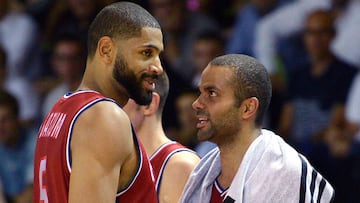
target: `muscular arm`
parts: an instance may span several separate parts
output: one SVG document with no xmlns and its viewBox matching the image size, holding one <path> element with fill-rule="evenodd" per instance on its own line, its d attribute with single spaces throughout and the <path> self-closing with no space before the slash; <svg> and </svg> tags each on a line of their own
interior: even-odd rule
<svg viewBox="0 0 360 203">
<path fill-rule="evenodd" d="M 118 187 L 120 169 L 123 163 L 127 160 L 131 153 L 133 148 L 133 143 L 130 124 L 129 120 L 124 112 L 115 104 L 111 102 L 99 102 L 84 112 L 78 119 L 75 124 L 71 142 L 72 168 L 70 180 L 69 203 L 94 202 L 94 203 L 101 202 L 115 202 L 116 194 Z"/>
<path fill-rule="evenodd" d="M 159 196 L 159 203 L 178 203 L 182 192 L 185 185 L 192 171 L 200 160 L 196 154 L 186 151 L 183 152 L 179 152 L 173 155 L 170 159 L 165 169 L 161 183 L 160 191 Z"/>
</svg>

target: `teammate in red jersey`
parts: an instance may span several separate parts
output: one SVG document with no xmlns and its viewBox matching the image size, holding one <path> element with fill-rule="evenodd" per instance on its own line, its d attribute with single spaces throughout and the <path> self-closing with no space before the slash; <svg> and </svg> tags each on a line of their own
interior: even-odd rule
<svg viewBox="0 0 360 203">
<path fill-rule="evenodd" d="M 152 101 L 149 105 L 143 106 L 136 104 L 133 100 L 129 100 L 124 109 L 128 114 L 135 128 L 136 132 L 143 144 L 150 159 L 151 164 L 154 170 L 154 174 L 156 182 L 156 188 L 159 200 L 160 203 L 173 203 L 178 202 L 184 186 L 191 172 L 196 166 L 200 159 L 193 151 L 185 147 L 179 143 L 171 140 L 165 135 L 162 125 L 162 114 L 166 99 L 168 95 L 169 87 L 169 82 L 166 73 L 163 73 L 155 83 L 155 88 Z"/>
<path fill-rule="evenodd" d="M 125 105 L 130 97 L 140 104 L 150 104 L 152 97 L 152 93 L 157 76 L 162 74 L 163 70 L 160 62 L 159 55 L 163 49 L 163 41 L 161 29 L 157 21 L 145 10 L 136 4 L 127 2 L 118 2 L 105 7 L 96 17 L 89 28 L 88 47 L 88 56 L 86 68 L 82 81 L 77 91 L 65 95 L 58 101 L 42 123 L 39 133 L 35 155 L 34 180 L 34 203 L 45 202 L 57 203 L 74 202 L 78 203 L 103 202 L 157 202 L 154 182 L 149 161 L 141 145 L 137 140 L 131 126 L 129 118 L 120 106 Z"/>
</svg>

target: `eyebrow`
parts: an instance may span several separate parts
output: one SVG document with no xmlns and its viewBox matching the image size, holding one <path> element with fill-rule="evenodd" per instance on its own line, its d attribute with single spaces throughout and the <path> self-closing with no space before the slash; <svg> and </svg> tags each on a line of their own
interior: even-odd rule
<svg viewBox="0 0 360 203">
<path fill-rule="evenodd" d="M 153 44 L 149 43 L 147 44 L 145 44 L 141 47 L 151 48 L 157 50 L 158 52 L 162 52 L 163 50 L 163 48 L 159 48 L 159 47 Z"/>
<path fill-rule="evenodd" d="M 206 91 L 213 90 L 218 90 L 218 88 L 217 88 L 213 85 L 211 85 L 207 84 L 209 85 L 204 85 L 202 89 Z"/>
</svg>

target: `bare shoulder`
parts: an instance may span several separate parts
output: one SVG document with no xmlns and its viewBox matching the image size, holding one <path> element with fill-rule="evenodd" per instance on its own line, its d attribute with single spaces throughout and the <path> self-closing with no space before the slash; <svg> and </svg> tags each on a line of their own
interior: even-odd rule
<svg viewBox="0 0 360 203">
<path fill-rule="evenodd" d="M 191 174 L 191 173 L 198 163 L 199 163 L 200 159 L 195 153 L 187 151 L 182 151 L 177 153 L 176 153 L 171 157 L 166 166 L 163 175 L 161 182 L 159 196 L 159 202 L 164 203 L 179 202 L 180 197 L 185 185 Z"/>
<path fill-rule="evenodd" d="M 188 151 L 182 151 L 177 153 L 176 153 L 171 157 L 166 166 L 164 171 L 160 189 L 159 198 L 160 203 L 168 203 L 179 202 L 180 197 L 184 187 L 191 173 L 198 163 L 200 159 L 196 154 Z"/>
<path fill-rule="evenodd" d="M 187 151 L 180 151 L 182 152 L 175 153 L 169 160 L 164 170 L 164 178 L 166 177 L 170 177 L 172 178 L 174 182 L 179 184 L 181 183 L 185 184 L 186 181 L 195 167 L 196 167 L 200 160 L 200 158 L 194 153 Z"/>
<path fill-rule="evenodd" d="M 170 158 L 167 166 L 165 170 L 169 170 L 187 172 L 191 172 L 199 162 L 200 160 L 199 156 L 194 152 L 186 151 L 182 151 L 177 153 L 176 153 Z"/>
<path fill-rule="evenodd" d="M 132 143 L 131 128 L 130 122 L 125 112 L 115 103 L 108 101 L 102 101 L 95 104 L 82 113 L 77 120 L 74 127 L 71 145 L 73 151 L 75 147 L 87 147 L 97 153 L 105 153 L 109 156 L 114 155 L 118 155 L 121 153 L 128 154 L 131 150 Z"/>
<path fill-rule="evenodd" d="M 119 185 L 120 175 L 120 171 L 122 167 L 132 154 L 134 150 L 134 146 L 130 122 L 126 115 L 118 105 L 109 101 L 100 101 L 87 109 L 78 117 L 74 125 L 70 144 L 72 161 L 70 182 L 69 187 L 69 202 L 110 202 L 115 200 L 115 195 Z"/>
</svg>

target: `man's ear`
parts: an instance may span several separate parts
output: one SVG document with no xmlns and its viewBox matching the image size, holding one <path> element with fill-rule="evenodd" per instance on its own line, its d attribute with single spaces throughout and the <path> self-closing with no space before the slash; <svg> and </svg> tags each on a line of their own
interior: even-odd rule
<svg viewBox="0 0 360 203">
<path fill-rule="evenodd" d="M 257 98 L 255 97 L 251 97 L 247 99 L 246 99 L 242 102 L 241 109 L 241 111 L 243 119 L 247 120 L 253 117 L 254 119 L 255 117 L 259 106 L 259 102 Z"/>
<path fill-rule="evenodd" d="M 144 114 L 146 116 L 150 116 L 156 113 L 159 107 L 160 101 L 160 97 L 158 93 L 154 92 L 152 94 L 152 102 L 148 105 L 145 107 Z"/>
<path fill-rule="evenodd" d="M 98 53 L 100 57 L 105 64 L 111 64 L 115 58 L 116 54 L 116 47 L 113 41 L 110 37 L 106 36 L 104 36 L 100 38 L 98 42 Z"/>
</svg>

